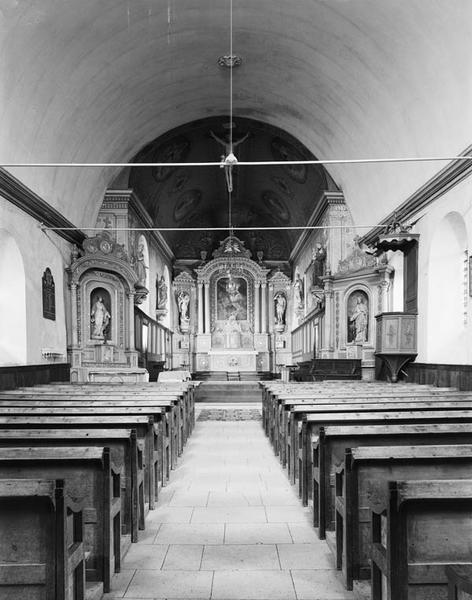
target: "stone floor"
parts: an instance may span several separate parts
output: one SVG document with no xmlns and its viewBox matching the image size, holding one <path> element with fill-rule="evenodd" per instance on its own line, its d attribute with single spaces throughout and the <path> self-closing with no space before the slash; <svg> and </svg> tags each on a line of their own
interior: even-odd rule
<svg viewBox="0 0 472 600">
<path fill-rule="evenodd" d="M 130 600 L 152 599 L 243 600 L 351 600 L 354 595 L 345 591 L 337 576 L 326 542 L 319 541 L 310 523 L 310 512 L 302 507 L 264 435 L 260 421 L 199 421 L 168 486 L 163 489 L 156 510 L 150 512 L 139 543 L 133 544 L 124 562 L 122 572 L 113 578 L 112 593 L 104 595 L 104 600 L 123 598 Z"/>
</svg>

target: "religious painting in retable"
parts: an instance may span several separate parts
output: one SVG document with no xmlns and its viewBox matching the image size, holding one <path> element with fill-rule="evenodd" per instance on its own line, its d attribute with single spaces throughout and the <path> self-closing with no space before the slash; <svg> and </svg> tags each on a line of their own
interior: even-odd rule
<svg viewBox="0 0 472 600">
<path fill-rule="evenodd" d="M 369 334 L 369 300 L 366 293 L 361 290 L 357 290 L 349 296 L 347 303 L 347 341 L 348 343 L 352 342 L 359 343 L 367 342 Z"/>
<path fill-rule="evenodd" d="M 217 283 L 216 295 L 217 313 L 217 320 L 228 320 L 233 315 L 236 320 L 247 320 L 248 316 L 247 297 L 248 299 L 247 288 L 247 283 L 244 278 L 230 276 L 219 279 Z"/>
</svg>

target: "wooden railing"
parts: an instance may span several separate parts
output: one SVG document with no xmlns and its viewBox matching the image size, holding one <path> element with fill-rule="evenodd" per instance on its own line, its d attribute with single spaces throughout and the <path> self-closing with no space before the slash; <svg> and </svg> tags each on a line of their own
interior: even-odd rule
<svg viewBox="0 0 472 600">
<path fill-rule="evenodd" d="M 155 379 L 161 370 L 172 367 L 172 338 L 173 332 L 154 319 L 147 315 L 137 307 L 135 307 L 135 347 L 138 352 L 138 358 L 139 366 L 146 368 L 149 371 L 151 380 Z"/>
<path fill-rule="evenodd" d="M 293 363 L 302 363 L 313 360 L 315 357 L 315 347 L 321 347 L 322 341 L 317 337 L 320 335 L 321 329 L 318 318 L 313 317 L 313 318 L 307 320 L 295 329 L 292 332 L 292 349 Z"/>
</svg>

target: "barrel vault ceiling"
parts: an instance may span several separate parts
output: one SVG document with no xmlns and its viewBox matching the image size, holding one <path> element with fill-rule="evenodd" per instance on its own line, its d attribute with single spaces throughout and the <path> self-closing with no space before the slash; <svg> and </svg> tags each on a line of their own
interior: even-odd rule
<svg viewBox="0 0 472 600">
<path fill-rule="evenodd" d="M 472 122 L 471 66 L 472 3 L 466 0 L 234 0 L 234 52 L 242 57 L 242 65 L 234 70 L 234 117 L 238 132 L 251 132 L 240 152 L 248 158 L 274 158 L 269 138 L 281 137 L 308 155 L 326 159 L 457 154 L 469 145 Z M 214 160 L 219 145 L 207 135 L 210 128 L 221 128 L 229 108 L 229 70 L 218 66 L 218 57 L 229 53 L 229 0 L 3 0 L 0 4 L 0 162 L 127 162 L 188 123 L 196 125 L 182 134 L 190 143 L 188 156 Z M 426 163 L 406 165 L 330 165 L 330 176 L 343 191 L 356 223 L 375 224 L 443 165 Z M 105 191 L 120 171 L 116 167 L 97 168 L 11 168 L 12 173 L 78 226 L 93 225 Z M 268 217 L 293 223 L 306 218 L 308 197 L 313 202 L 320 182 L 313 179 L 304 191 L 292 178 L 269 171 L 250 186 L 243 176 L 237 183 L 237 218 L 247 222 Z M 199 175 L 187 184 L 203 204 L 202 222 L 225 222 L 221 172 L 211 172 L 204 183 Z M 151 202 L 145 194 L 170 193 L 171 180 L 151 191 L 148 176 L 139 183 L 150 205 L 167 223 L 184 213 Z M 286 210 L 288 185 L 298 198 L 287 218 Z M 294 243 L 289 234 L 279 238 L 282 245 Z M 272 201 L 267 193 L 280 195 Z"/>
</svg>

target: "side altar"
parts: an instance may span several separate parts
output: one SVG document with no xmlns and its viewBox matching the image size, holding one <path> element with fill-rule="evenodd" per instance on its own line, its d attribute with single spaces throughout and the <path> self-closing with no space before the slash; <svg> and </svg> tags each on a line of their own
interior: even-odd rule
<svg viewBox="0 0 472 600">
<path fill-rule="evenodd" d="M 193 371 L 266 371 L 275 369 L 275 346 L 283 337 L 283 347 L 288 353 L 290 339 L 288 322 L 290 297 L 290 279 L 280 271 L 273 274 L 259 262 L 251 260 L 251 253 L 238 238 L 229 235 L 213 254 L 213 259 L 195 269 L 194 274 L 182 273 L 174 279 L 174 292 L 179 312 L 177 328 L 180 334 L 180 347 L 188 350 L 188 357 Z"/>
</svg>

